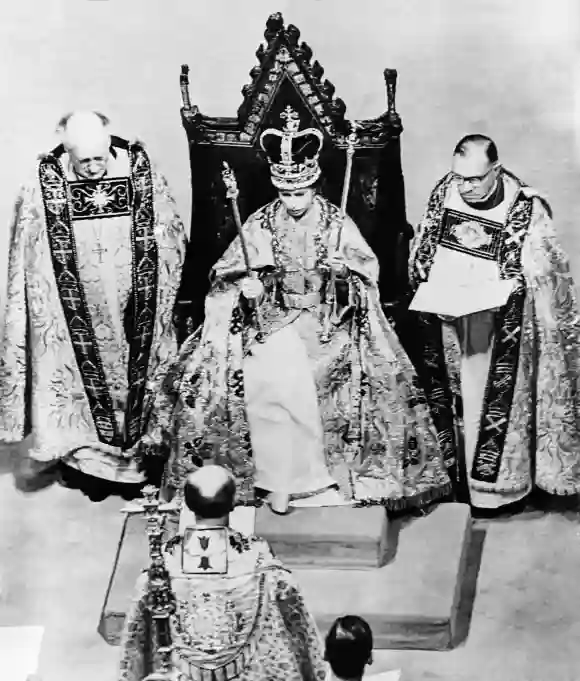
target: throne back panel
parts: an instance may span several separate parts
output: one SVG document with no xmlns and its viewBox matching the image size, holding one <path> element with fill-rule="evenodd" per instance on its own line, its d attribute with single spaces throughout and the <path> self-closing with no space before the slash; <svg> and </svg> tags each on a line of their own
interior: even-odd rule
<svg viewBox="0 0 580 681">
<path fill-rule="evenodd" d="M 237 232 L 221 173 L 225 160 L 234 171 L 239 189 L 239 207 L 242 220 L 276 197 L 266 157 L 259 144 L 260 135 L 266 128 L 282 128 L 280 114 L 290 105 L 300 116 L 300 128 L 315 127 L 324 134 L 324 142 L 320 158 L 322 173 L 318 191 L 336 205 L 340 205 L 346 164 L 346 143 L 352 124 L 345 116 L 346 104 L 336 96 L 333 84 L 324 77 L 324 70 L 318 61 L 313 61 L 311 48 L 300 40 L 300 31 L 293 25 L 285 26 L 281 14 L 273 14 L 266 23 L 265 40 L 255 53 L 259 63 L 250 72 L 251 82 L 242 89 L 243 100 L 235 117 L 219 118 L 205 116 L 191 103 L 189 91 L 189 67 L 183 66 L 180 80 L 183 101 L 182 120 L 189 144 L 192 185 L 191 237 L 178 298 L 177 315 L 181 340 L 203 321 L 203 302 L 209 287 L 208 275 L 212 266 L 223 253 Z M 387 69 L 384 73 L 388 110 L 376 119 L 357 121 L 358 142 L 353 161 L 347 212 L 354 220 L 378 257 L 381 268 L 381 297 L 386 301 L 396 299 L 405 288 L 409 230 L 406 219 L 404 188 L 400 148 L 401 120 L 395 110 L 396 71 Z"/>
</svg>

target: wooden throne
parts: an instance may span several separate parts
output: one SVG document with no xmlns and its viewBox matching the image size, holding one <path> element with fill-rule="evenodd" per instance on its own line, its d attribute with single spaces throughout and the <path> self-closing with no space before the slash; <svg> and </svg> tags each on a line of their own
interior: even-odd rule
<svg viewBox="0 0 580 681">
<path fill-rule="evenodd" d="M 280 114 L 288 104 L 300 114 L 301 128 L 314 126 L 324 133 L 324 143 L 320 159 L 322 170 L 322 193 L 335 204 L 340 204 L 346 157 L 346 138 L 351 128 L 344 101 L 336 97 L 334 85 L 323 77 L 324 71 L 308 44 L 300 41 L 300 30 L 294 25 L 285 26 L 280 12 L 269 16 L 264 34 L 265 39 L 256 52 L 258 63 L 250 72 L 251 82 L 242 88 L 243 100 L 235 118 L 218 118 L 206 116 L 191 102 L 189 90 L 189 66 L 182 66 L 180 81 L 183 104 L 181 114 L 189 145 L 192 189 L 191 236 L 176 307 L 176 320 L 181 341 L 203 321 L 204 300 L 209 285 L 208 276 L 210 269 L 236 235 L 235 225 L 221 176 L 223 162 L 227 161 L 236 174 L 240 191 L 240 212 L 243 219 L 276 196 L 271 184 L 268 164 L 259 144 L 260 132 L 269 127 L 281 128 Z M 412 230 L 407 223 L 400 143 L 402 124 L 395 106 L 397 71 L 384 69 L 388 110 L 376 119 L 357 121 L 359 142 L 353 161 L 351 187 L 347 210 L 379 258 L 381 268 L 380 289 L 383 302 L 396 301 L 407 288 L 408 245 Z"/>
</svg>

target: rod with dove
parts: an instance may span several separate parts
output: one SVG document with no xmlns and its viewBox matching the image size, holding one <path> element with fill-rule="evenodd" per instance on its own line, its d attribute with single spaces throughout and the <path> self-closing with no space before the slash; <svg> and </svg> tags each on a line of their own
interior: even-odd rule
<svg viewBox="0 0 580 681">
<path fill-rule="evenodd" d="M 340 209 L 340 219 L 341 221 L 337 238 L 336 253 L 340 250 L 343 222 L 346 216 L 346 212 L 351 183 L 352 167 L 353 159 L 358 140 L 357 130 L 360 126 L 357 122 L 351 122 L 351 131 L 346 140 L 346 162 Z"/>
<path fill-rule="evenodd" d="M 345 218 L 351 181 L 353 159 L 358 139 L 357 130 L 360 126 L 355 122 L 351 122 L 351 133 L 346 137 L 346 161 L 341 200 L 338 231 L 336 245 L 334 251 L 334 257 L 338 256 L 340 251 L 343 227 Z M 325 343 L 329 341 L 332 322 L 332 314 L 336 304 L 336 273 L 332 268 L 328 280 L 326 301 L 327 309 L 325 318 L 324 329 L 321 336 L 321 342 Z"/>
</svg>

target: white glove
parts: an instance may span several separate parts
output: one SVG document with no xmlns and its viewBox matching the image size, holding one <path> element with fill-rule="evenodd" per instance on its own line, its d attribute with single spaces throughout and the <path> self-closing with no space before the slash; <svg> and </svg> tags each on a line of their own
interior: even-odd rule
<svg viewBox="0 0 580 681">
<path fill-rule="evenodd" d="M 249 277 L 244 279 L 241 286 L 241 293 L 247 300 L 256 304 L 259 304 L 264 294 L 264 287 L 261 281 L 254 277 Z"/>
<path fill-rule="evenodd" d="M 348 278 L 349 269 L 344 260 L 342 255 L 336 254 L 329 259 L 329 265 L 335 276 L 339 278 Z"/>
</svg>

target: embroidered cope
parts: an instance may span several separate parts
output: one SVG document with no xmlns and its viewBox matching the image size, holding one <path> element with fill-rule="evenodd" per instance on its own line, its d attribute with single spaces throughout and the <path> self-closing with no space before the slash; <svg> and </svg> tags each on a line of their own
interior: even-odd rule
<svg viewBox="0 0 580 681">
<path fill-rule="evenodd" d="M 227 571 L 223 574 L 204 573 L 203 567 L 195 574 L 184 571 L 182 559 L 183 542 L 173 543 L 173 549 L 164 555 L 175 603 L 175 613 L 169 617 L 172 647 L 172 677 L 177 681 L 299 681 L 325 681 L 326 668 L 323 658 L 323 645 L 317 627 L 304 602 L 300 590 L 291 573 L 274 558 L 266 541 L 223 528 L 203 529 L 199 538 L 201 552 L 212 553 L 208 543 L 225 544 L 216 551 L 221 554 L 227 551 Z M 148 577 L 145 573 L 138 581 L 134 602 L 127 616 L 121 644 L 122 648 L 119 681 L 141 681 L 155 669 L 158 652 L 154 621 L 148 608 Z M 194 529 L 189 544 L 198 540 Z"/>
<path fill-rule="evenodd" d="M 157 445 L 167 443 L 173 448 L 168 471 L 168 485 L 179 490 L 186 473 L 208 460 L 227 466 L 236 477 L 240 503 L 254 503 L 254 486 L 301 498 L 338 482 L 345 501 L 359 503 L 382 503 L 393 509 L 425 502 L 447 493 L 450 486 L 445 459 L 447 439 L 435 429 L 424 394 L 417 384 L 415 371 L 379 305 L 377 260 L 351 219 L 344 219 L 339 252 L 349 270 L 346 280 L 330 287 L 329 262 L 337 243 L 340 226 L 338 209 L 319 196 L 310 210 L 299 220 L 290 219 L 280 201 L 274 201 L 249 218 L 244 227 L 251 264 L 263 281 L 266 293 L 260 308 L 260 326 L 239 292 L 246 269 L 238 237 L 213 268 L 204 326 L 187 340 L 167 376 L 152 415 L 148 439 Z"/>
<path fill-rule="evenodd" d="M 152 169 L 148 154 L 136 143 L 110 160 L 108 176 L 97 182 L 75 180 L 65 157 L 49 154 L 39 162 L 37 180 L 22 188 L 16 206 L 10 244 L 8 296 L 1 338 L 0 379 L 0 440 L 14 442 L 29 436 L 31 458 L 48 463 L 60 460 L 85 473 L 114 482 L 139 483 L 143 478 L 133 455 L 146 424 L 155 385 L 154 372 L 177 351 L 172 316 L 185 245 L 184 229 L 164 178 Z"/>
<path fill-rule="evenodd" d="M 580 323 L 574 283 L 567 258 L 558 244 L 549 206 L 539 195 L 505 170 L 501 175 L 510 203 L 502 208 L 505 216 L 500 234 L 486 245 L 474 244 L 492 254 L 502 282 L 513 280 L 514 286 L 505 304 L 494 310 L 463 316 L 452 325 L 444 324 L 434 315 L 423 315 L 424 343 L 438 334 L 444 343 L 430 369 L 437 371 L 446 370 L 456 400 L 462 400 L 465 435 L 465 461 L 472 501 L 477 506 L 493 508 L 521 498 L 529 492 L 533 482 L 547 492 L 566 495 L 580 492 Z M 438 254 L 445 245 L 447 203 L 453 184 L 447 176 L 435 188 L 412 245 L 410 263 L 410 278 L 415 287 L 428 280 Z M 489 212 L 465 208 L 484 233 Z M 450 396 L 441 409 L 454 410 Z"/>
</svg>

